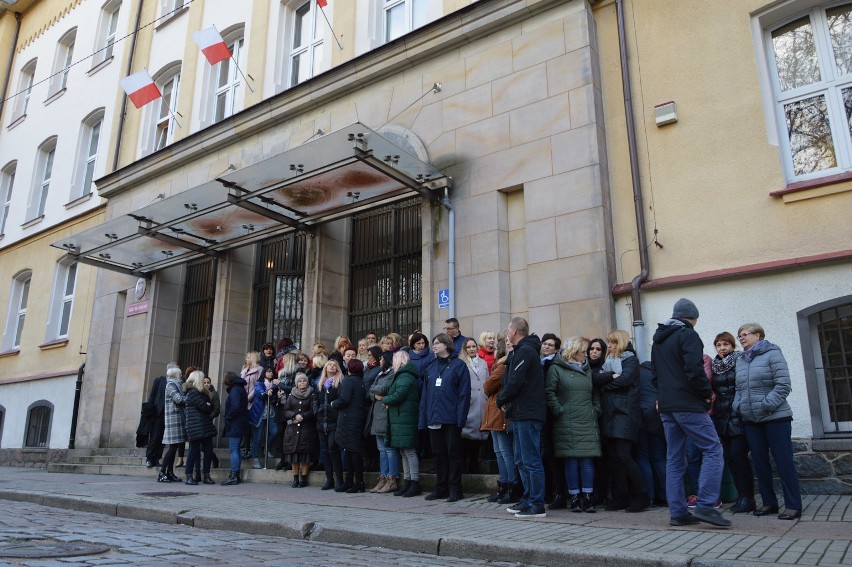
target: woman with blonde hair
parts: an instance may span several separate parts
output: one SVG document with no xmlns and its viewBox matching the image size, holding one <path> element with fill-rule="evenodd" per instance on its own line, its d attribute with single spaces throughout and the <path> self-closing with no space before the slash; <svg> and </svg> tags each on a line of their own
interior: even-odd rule
<svg viewBox="0 0 852 567">
<path fill-rule="evenodd" d="M 198 481 L 194 479 L 193 474 L 196 462 L 200 457 L 201 451 L 204 450 L 204 455 L 202 471 L 204 484 L 215 484 L 210 475 L 210 470 L 212 458 L 212 440 L 217 432 L 212 418 L 213 406 L 208 393 L 204 385 L 204 373 L 197 370 L 190 374 L 183 387 L 186 392 L 186 405 L 185 409 L 186 419 L 186 432 L 190 443 L 185 468 L 186 477 L 185 484 L 190 485 L 197 485 Z"/>
<path fill-rule="evenodd" d="M 465 455 L 466 469 L 467 474 L 477 474 L 479 470 L 479 458 L 485 441 L 488 437 L 488 432 L 480 429 L 487 398 L 484 392 L 484 384 L 488 377 L 487 363 L 477 356 L 479 346 L 475 338 L 466 338 L 458 357 L 467 365 L 470 377 L 470 404 L 465 424 L 462 430 L 462 442 Z"/>
<path fill-rule="evenodd" d="M 245 387 L 248 399 L 248 410 L 250 410 L 253 404 L 255 392 L 255 385 L 260 378 L 263 368 L 259 363 L 260 355 L 258 351 L 251 351 L 246 354 L 244 364 L 241 370 L 240 375 L 246 383 Z M 242 458 L 251 458 L 252 435 L 251 428 L 244 436 L 243 441 L 244 447 Z"/>
<path fill-rule="evenodd" d="M 386 446 L 400 450 L 404 484 L 393 492 L 394 496 L 412 497 L 421 495 L 422 491 L 419 480 L 419 462 L 417 454 L 420 393 L 418 382 L 418 366 L 410 360 L 407 352 L 400 351 L 393 354 L 392 363 L 393 375 L 388 386 L 387 395 L 375 397 L 387 408 L 388 429 L 386 435 Z"/>
<path fill-rule="evenodd" d="M 319 445 L 326 475 L 326 481 L 321 490 L 334 489 L 340 493 L 344 490 L 341 455 L 341 451 L 335 440 L 338 414 L 332 403 L 338 398 L 340 384 L 344 376 L 337 360 L 328 360 L 324 365 L 320 374 L 316 416 Z"/>
<path fill-rule="evenodd" d="M 607 439 L 606 445 L 615 494 L 607 505 L 608 510 L 625 509 L 629 512 L 642 512 L 650 506 L 649 494 L 640 469 L 632 456 L 633 446 L 637 441 L 641 423 L 641 412 L 638 386 L 639 374 L 639 363 L 627 332 L 622 329 L 607 333 L 607 355 L 600 371 L 593 376 L 593 383 L 600 389 L 603 420 L 602 433 Z"/>
<path fill-rule="evenodd" d="M 485 362 L 487 366 L 487 371 L 489 375 L 492 371 L 493 365 L 495 361 L 496 341 L 496 337 L 494 331 L 483 331 L 480 335 L 478 343 L 479 347 L 477 354 L 477 356 Z"/>
</svg>

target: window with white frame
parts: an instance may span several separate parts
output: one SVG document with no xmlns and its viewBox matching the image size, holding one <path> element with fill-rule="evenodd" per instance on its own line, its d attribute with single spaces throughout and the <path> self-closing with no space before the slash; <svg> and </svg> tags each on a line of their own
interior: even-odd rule
<svg viewBox="0 0 852 567">
<path fill-rule="evenodd" d="M 113 57 L 113 49 L 117 34 L 119 12 L 121 5 L 121 0 L 109 0 L 102 6 L 96 39 L 95 52 L 93 59 L 93 66 L 96 66 Z"/>
<path fill-rule="evenodd" d="M 242 94 L 242 76 L 237 67 L 236 60 L 242 67 L 244 56 L 244 40 L 241 29 L 239 34 L 225 39 L 228 48 L 233 57 L 221 61 L 213 67 L 213 87 L 212 122 L 217 122 L 232 115 L 238 108 L 238 102 Z"/>
<path fill-rule="evenodd" d="M 770 66 L 785 169 L 789 180 L 799 181 L 852 170 L 852 3 L 816 7 L 768 29 L 766 37 L 768 57 Z"/>
<path fill-rule="evenodd" d="M 18 119 L 26 115 L 34 81 L 37 59 L 33 59 L 26 64 L 22 68 L 17 91 L 16 98 L 12 120 L 13 122 Z"/>
<path fill-rule="evenodd" d="M 18 274 L 13 278 L 8 313 L 4 335 L 3 350 L 19 349 L 21 343 L 22 335 L 27 312 L 28 298 L 32 273 L 30 270 L 24 270 Z"/>
<path fill-rule="evenodd" d="M 10 211 L 12 194 L 16 173 L 17 162 L 13 161 L 5 166 L 0 172 L 0 199 L 2 199 L 2 210 L 0 210 L 0 237 L 5 233 L 5 228 L 8 217 Z"/>
<path fill-rule="evenodd" d="M 154 128 L 154 151 L 161 149 L 171 142 L 175 124 L 175 117 L 174 112 L 176 112 L 179 91 L 180 77 L 180 72 L 174 72 L 164 80 L 160 81 L 162 96 L 155 107 L 156 109 L 156 117 Z"/>
<path fill-rule="evenodd" d="M 27 219 L 31 220 L 44 216 L 52 177 L 57 141 L 55 137 L 47 140 L 39 147 L 36 162 L 34 182 Z"/>
<path fill-rule="evenodd" d="M 57 263 L 46 337 L 47 341 L 67 338 L 70 324 L 76 283 L 77 263 L 66 259 Z"/>
<path fill-rule="evenodd" d="M 294 86 L 328 69 L 329 65 L 326 55 L 323 40 L 323 33 L 324 29 L 319 23 L 319 15 L 314 0 L 310 0 L 299 5 L 293 12 L 289 58 L 289 86 Z"/>
<path fill-rule="evenodd" d="M 423 25 L 428 22 L 430 0 L 384 0 L 383 14 L 384 28 L 384 41 L 391 41 Z"/>
<path fill-rule="evenodd" d="M 70 199 L 73 200 L 91 193 L 98 153 L 98 149 L 104 114 L 104 109 L 98 109 L 87 117 L 81 124 L 77 164 Z"/>
<path fill-rule="evenodd" d="M 48 96 L 51 96 L 65 89 L 67 86 L 68 75 L 73 58 L 73 54 L 76 37 L 76 28 L 73 28 L 64 34 L 57 44 L 57 49 Z"/>
</svg>

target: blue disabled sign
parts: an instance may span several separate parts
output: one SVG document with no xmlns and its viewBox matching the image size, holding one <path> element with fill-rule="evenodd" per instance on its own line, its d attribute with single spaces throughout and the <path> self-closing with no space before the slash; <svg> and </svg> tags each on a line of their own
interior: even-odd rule
<svg viewBox="0 0 852 567">
<path fill-rule="evenodd" d="M 438 291 L 438 297 L 439 309 L 445 309 L 449 308 L 450 300 L 450 294 L 449 289 L 442 289 Z"/>
</svg>

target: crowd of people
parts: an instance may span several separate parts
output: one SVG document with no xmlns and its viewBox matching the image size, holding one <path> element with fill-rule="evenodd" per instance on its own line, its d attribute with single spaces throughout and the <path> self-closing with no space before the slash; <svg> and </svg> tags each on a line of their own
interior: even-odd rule
<svg viewBox="0 0 852 567">
<path fill-rule="evenodd" d="M 443 332 L 430 339 L 418 331 L 408 336 L 370 334 L 354 342 L 340 335 L 331 349 L 316 342 L 307 353 L 298 351 L 289 338 L 247 354 L 240 374 L 228 372 L 222 381 L 228 394 L 220 407 L 218 394 L 200 369 L 184 374 L 174 363 L 154 382 L 149 399 L 162 413 L 162 445 L 154 435 L 147 452 L 147 466 L 160 466 L 159 482 L 209 483 L 216 428 L 212 419 L 221 414 L 230 454 L 230 474 L 224 485 L 241 483 L 241 458 L 258 470 L 271 455 L 278 470 L 291 469 L 293 488 L 306 487 L 311 466 L 321 466 L 327 479 L 321 489 L 352 493 L 365 492 L 364 466 L 380 473 L 370 492 L 405 497 L 421 496 L 420 460 L 431 457 L 436 484 L 425 500 L 462 500 L 462 475 L 479 472 L 482 456 L 493 451 L 498 473 L 498 490 L 488 500 L 502 504 L 517 517 L 544 517 L 547 509 L 568 509 L 577 513 L 595 513 L 599 507 L 639 514 L 655 505 L 669 507 L 671 526 L 685 526 L 702 521 L 724 528 L 732 522 L 719 513 L 723 469 L 730 469 L 738 497 L 728 511 L 797 520 L 802 507 L 791 442 L 790 376 L 780 348 L 766 340 L 764 328 L 752 322 L 740 326 L 737 336 L 722 331 L 714 337 L 715 358 L 704 354 L 704 344 L 695 329 L 699 313 L 693 302 L 683 298 L 675 304 L 671 318 L 659 326 L 653 338 L 651 361 L 640 363 L 627 332 L 617 329 L 600 338 L 532 334 L 525 318 L 513 318 L 502 332 L 484 331 L 476 338 L 463 337 L 457 319 L 447 319 Z M 781 514 L 773 486 L 770 452 L 780 477 L 786 509 Z M 188 440 L 184 480 L 174 474 L 175 458 Z M 758 508 L 754 492 L 755 476 L 762 503 Z"/>
</svg>

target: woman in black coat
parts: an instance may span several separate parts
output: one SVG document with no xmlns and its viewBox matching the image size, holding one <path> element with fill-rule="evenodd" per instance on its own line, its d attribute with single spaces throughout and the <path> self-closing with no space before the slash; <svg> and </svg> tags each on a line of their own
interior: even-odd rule
<svg viewBox="0 0 852 567">
<path fill-rule="evenodd" d="M 280 408 L 286 428 L 283 437 L 283 451 L 292 468 L 294 476 L 292 487 L 308 487 L 308 478 L 309 468 L 316 452 L 317 438 L 316 416 L 315 415 L 316 397 L 307 377 L 304 373 L 300 372 L 295 375 L 295 385 Z"/>
<path fill-rule="evenodd" d="M 335 439 L 338 446 L 345 451 L 349 460 L 349 467 L 344 488 L 347 493 L 365 492 L 363 474 L 362 445 L 363 433 L 366 415 L 365 407 L 366 395 L 363 379 L 363 363 L 355 357 L 348 362 L 348 375 L 341 380 L 338 398 L 330 404 L 337 412 L 337 424 Z"/>
<path fill-rule="evenodd" d="M 607 506 L 608 510 L 625 509 L 629 512 L 640 512 L 650 507 L 650 497 L 641 471 L 632 455 L 634 446 L 638 440 L 641 423 L 640 397 L 638 388 L 639 380 L 639 363 L 631 344 L 629 334 L 621 329 L 607 334 L 608 354 L 599 372 L 593 375 L 593 384 L 602 391 L 603 435 L 607 440 L 606 446 L 614 485 L 613 498 Z"/>
<path fill-rule="evenodd" d="M 338 397 L 340 385 L 344 376 L 336 360 L 328 360 L 322 367 L 318 382 L 319 384 L 317 404 L 315 412 L 317 423 L 318 439 L 326 476 L 326 481 L 321 490 L 335 489 L 335 491 L 341 492 L 345 490 L 342 473 L 342 464 L 340 448 L 336 441 L 336 434 L 338 415 L 333 403 Z M 315 357 L 315 361 L 320 357 Z"/>
<path fill-rule="evenodd" d="M 202 470 L 204 484 L 215 484 L 210 475 L 212 455 L 212 440 L 217 433 L 212 417 L 213 407 L 208 393 L 203 384 L 204 373 L 200 371 L 194 371 L 189 376 L 184 384 L 184 389 L 187 390 L 185 411 L 186 419 L 186 431 L 190 444 L 185 466 L 186 477 L 185 484 L 190 485 L 197 485 L 198 481 L 194 479 L 193 474 L 196 462 L 200 457 L 201 450 L 203 449 L 204 455 Z"/>
</svg>

